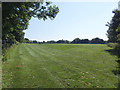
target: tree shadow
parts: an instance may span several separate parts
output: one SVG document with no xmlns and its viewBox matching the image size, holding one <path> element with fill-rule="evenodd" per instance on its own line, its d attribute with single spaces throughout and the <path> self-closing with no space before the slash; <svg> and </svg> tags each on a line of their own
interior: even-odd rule
<svg viewBox="0 0 120 90">
<path fill-rule="evenodd" d="M 118 80 L 117 87 L 120 88 L 120 50 L 116 49 L 111 49 L 107 50 L 104 50 L 110 53 L 112 55 L 116 55 L 119 59 L 114 61 L 118 62 L 117 63 L 117 67 L 116 65 L 115 69 L 112 70 L 112 71 L 114 75 L 118 75 Z"/>
<path fill-rule="evenodd" d="M 117 49 L 110 49 L 106 50 L 103 50 L 108 52 L 112 55 L 116 55 L 119 59 L 120 57 L 120 51 Z"/>
</svg>

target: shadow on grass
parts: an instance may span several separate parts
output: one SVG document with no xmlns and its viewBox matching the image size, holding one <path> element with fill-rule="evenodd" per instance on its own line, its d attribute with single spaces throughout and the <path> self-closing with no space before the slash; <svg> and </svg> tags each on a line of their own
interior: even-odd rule
<svg viewBox="0 0 120 90">
<path fill-rule="evenodd" d="M 116 66 L 114 70 L 112 70 L 112 71 L 114 75 L 118 75 L 118 80 L 117 87 L 120 88 L 120 54 L 120 50 L 116 49 L 111 49 L 107 50 L 104 50 L 110 53 L 112 55 L 116 55 L 119 59 L 118 60 L 114 60 L 116 61 L 118 65 Z"/>
<path fill-rule="evenodd" d="M 112 55 L 116 55 L 119 59 L 120 57 L 120 51 L 117 49 L 110 49 L 108 50 L 104 50 L 110 53 Z"/>
</svg>

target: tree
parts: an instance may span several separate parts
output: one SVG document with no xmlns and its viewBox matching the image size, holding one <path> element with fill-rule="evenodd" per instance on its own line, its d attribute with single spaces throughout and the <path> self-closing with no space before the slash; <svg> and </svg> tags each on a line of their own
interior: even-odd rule
<svg viewBox="0 0 120 90">
<path fill-rule="evenodd" d="M 79 38 L 75 38 L 71 43 L 77 44 L 80 43 L 80 39 Z"/>
<path fill-rule="evenodd" d="M 94 37 L 91 41 L 92 44 L 104 44 L 105 43 L 103 39 L 95 38 Z"/>
<path fill-rule="evenodd" d="M 79 42 L 83 44 L 88 44 L 89 42 L 89 40 L 87 39 L 83 39 Z"/>
<path fill-rule="evenodd" d="M 37 41 L 35 40 L 33 40 L 33 43 L 37 43 Z"/>
<path fill-rule="evenodd" d="M 55 43 L 64 43 L 66 42 L 62 39 L 63 40 L 59 40 Z"/>
<path fill-rule="evenodd" d="M 44 40 L 42 43 L 46 43 Z"/>
<path fill-rule="evenodd" d="M 70 42 L 71 41 L 65 40 L 65 44 L 69 44 Z"/>
<path fill-rule="evenodd" d="M 65 40 L 61 39 L 63 40 L 59 40 L 55 43 L 61 43 L 68 44 L 70 42 L 67 40 Z"/>
<path fill-rule="evenodd" d="M 109 29 L 107 31 L 107 35 L 109 40 L 108 41 L 108 42 L 112 42 L 115 43 L 120 42 L 120 11 L 117 9 L 113 11 L 114 15 L 112 18 L 112 19 L 109 24 L 109 22 L 105 25 L 109 27 Z"/>
<path fill-rule="evenodd" d="M 47 41 L 47 43 L 52 44 L 56 43 L 56 41 L 52 40 L 51 41 Z"/>
<path fill-rule="evenodd" d="M 35 17 L 36 19 L 36 17 L 41 20 L 41 19 L 45 20 L 49 18 L 52 20 L 54 19 L 59 11 L 59 8 L 55 5 L 51 6 L 51 3 L 49 2 L 3 2 L 2 5 L 3 6 L 2 9 L 2 32 L 3 30 L 2 35 L 2 40 L 9 42 L 11 42 L 15 43 L 16 41 L 21 42 L 25 41 L 24 40 L 24 34 L 23 30 L 27 29 L 29 24 L 29 19 L 30 21 L 31 17 Z"/>
<path fill-rule="evenodd" d="M 30 40 L 27 38 L 25 38 L 24 41 L 24 43 L 30 43 Z"/>
<path fill-rule="evenodd" d="M 119 44 L 120 42 L 120 24 L 119 24 L 116 30 L 116 32 L 118 33 L 117 36 L 117 40 Z M 120 18 L 119 17 L 119 19 L 120 19 Z"/>
<path fill-rule="evenodd" d="M 109 42 L 118 43 L 115 48 L 116 51 L 118 55 L 119 58 L 120 56 L 120 10 L 117 9 L 113 11 L 114 15 L 110 23 L 107 24 L 107 25 L 109 28 L 107 32 L 108 34 L 107 33 L 108 37 L 109 41 L 108 39 Z"/>
</svg>

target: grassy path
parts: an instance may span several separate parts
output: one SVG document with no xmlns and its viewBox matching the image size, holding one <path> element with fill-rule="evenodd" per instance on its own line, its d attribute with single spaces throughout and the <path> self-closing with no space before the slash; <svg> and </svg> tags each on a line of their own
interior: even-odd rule
<svg viewBox="0 0 120 90">
<path fill-rule="evenodd" d="M 84 45 L 84 44 L 79 45 L 51 44 L 20 44 L 9 49 L 8 54 L 7 53 L 8 60 L 4 63 L 3 64 L 3 88 L 27 88 L 25 87 L 34 88 L 39 88 L 37 87 L 44 88 L 74 88 L 72 87 L 78 88 L 76 87 L 83 88 L 87 88 L 100 87 L 111 88 L 116 87 L 116 85 L 118 81 L 118 77 L 113 74 L 112 71 L 117 63 L 114 61 L 118 59 L 116 56 L 111 55 L 107 52 L 105 50 L 111 49 L 105 45 L 87 45 L 89 44 Z"/>
</svg>

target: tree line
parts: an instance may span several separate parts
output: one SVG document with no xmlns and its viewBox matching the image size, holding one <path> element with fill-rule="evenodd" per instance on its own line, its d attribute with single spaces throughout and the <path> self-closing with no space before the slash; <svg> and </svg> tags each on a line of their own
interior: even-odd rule
<svg viewBox="0 0 120 90">
<path fill-rule="evenodd" d="M 24 39 L 24 43 L 34 43 L 45 44 L 43 43 L 50 44 L 57 44 L 55 43 L 60 44 L 103 44 L 108 43 L 102 39 L 101 39 L 97 37 L 95 38 L 91 39 L 93 40 L 86 39 L 82 39 L 76 38 L 72 41 L 65 40 L 61 39 L 63 40 L 53 41 L 55 40 L 48 41 L 44 42 L 46 41 L 40 42 L 36 40 L 30 40 L 27 38 Z"/>
<path fill-rule="evenodd" d="M 25 33 L 22 31 L 27 29 L 29 24 L 29 21 L 32 17 L 45 20 L 49 18 L 52 20 L 54 19 L 59 12 L 59 8 L 55 5 L 53 5 L 49 2 L 2 2 L 2 45 L 3 43 L 2 47 L 3 49 L 8 47 L 9 46 L 13 44 L 20 43 L 24 42 L 25 41 L 24 36 Z M 116 49 L 119 51 L 120 51 L 120 10 L 117 9 L 113 10 L 113 12 L 114 16 L 113 16 L 111 21 L 105 25 L 109 27 L 107 31 L 108 42 L 111 43 L 117 43 Z M 104 43 L 104 41 L 98 38 L 94 38 L 93 40 L 83 39 L 82 39 L 77 38 L 72 41 L 71 42 L 67 40 L 49 41 L 45 42 L 38 42 L 41 43 L 76 43 L 74 44 L 81 43 L 92 43 L 96 44 L 100 43 Z M 30 42 L 36 43 L 36 41 L 32 41 Z"/>
</svg>

